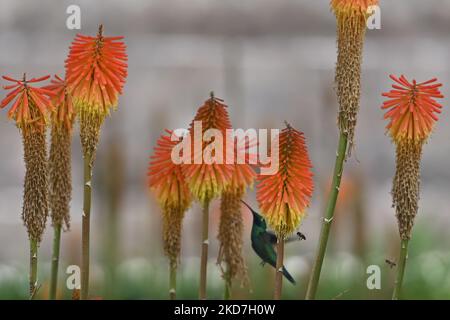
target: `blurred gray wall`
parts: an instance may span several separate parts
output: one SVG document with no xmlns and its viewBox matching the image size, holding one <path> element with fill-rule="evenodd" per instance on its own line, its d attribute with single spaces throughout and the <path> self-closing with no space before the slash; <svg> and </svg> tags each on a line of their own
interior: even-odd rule
<svg viewBox="0 0 450 320">
<path fill-rule="evenodd" d="M 122 230 L 121 250 L 124 257 L 145 256 L 161 253 L 158 208 L 146 189 L 146 169 L 149 156 L 157 138 L 164 128 L 186 127 L 211 89 L 228 104 L 234 127 L 271 128 L 282 127 L 285 119 L 305 133 L 314 166 L 316 189 L 312 205 L 302 227 L 308 238 L 304 254 L 311 254 L 316 244 L 327 185 L 333 164 L 337 139 L 336 120 L 337 105 L 333 89 L 334 67 L 336 58 L 335 37 L 335 19 L 329 8 L 328 1 L 294 0 L 218 0 L 100 1 L 0 0 L 0 73 L 17 77 L 26 71 L 29 75 L 63 74 L 68 47 L 76 32 L 65 27 L 67 5 L 78 4 L 82 9 L 82 34 L 95 34 L 99 23 L 103 23 L 106 35 L 125 35 L 129 56 L 129 77 L 117 111 L 105 122 L 95 171 L 93 211 L 94 251 L 104 225 L 100 223 L 106 207 L 99 192 L 103 187 L 98 173 L 112 145 L 119 145 L 125 159 L 124 196 L 120 214 Z M 400 74 L 423 81 L 436 76 L 444 84 L 443 94 L 450 98 L 450 0 L 396 0 L 381 2 L 381 30 L 368 30 L 364 53 L 361 108 L 357 130 L 355 156 L 347 161 L 348 172 L 358 172 L 365 180 L 368 233 L 376 240 L 381 238 L 385 230 L 395 230 L 396 224 L 389 194 L 394 168 L 394 148 L 384 133 L 385 122 L 380 107 L 382 100 L 381 93 L 390 89 L 389 73 Z M 2 111 L 0 118 L 0 244 L 0 264 L 8 264 L 27 260 L 27 234 L 20 219 L 24 170 L 21 141 L 18 131 Z M 448 226 L 449 191 L 450 121 L 446 97 L 445 106 L 430 143 L 424 148 L 422 190 L 419 222 L 425 220 L 443 232 Z M 74 134 L 73 159 L 74 191 L 72 205 L 73 232 L 64 236 L 65 259 L 77 259 L 82 197 L 81 179 L 82 175 L 80 146 L 77 129 Z M 201 219 L 195 205 L 186 218 L 184 255 L 199 255 L 198 240 L 193 232 Z M 43 258 L 50 259 L 51 230 L 49 224 L 43 244 Z M 255 203 L 254 194 L 250 193 L 250 202 Z"/>
</svg>

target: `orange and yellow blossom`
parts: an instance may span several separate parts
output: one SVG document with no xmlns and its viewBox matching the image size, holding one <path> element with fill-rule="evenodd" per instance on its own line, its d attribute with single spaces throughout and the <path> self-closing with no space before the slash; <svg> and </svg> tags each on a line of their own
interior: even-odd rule
<svg viewBox="0 0 450 320">
<path fill-rule="evenodd" d="M 227 106 L 223 104 L 223 100 L 217 98 L 212 95 L 198 110 L 189 130 L 192 148 L 192 159 L 191 164 L 186 164 L 182 166 L 183 172 L 185 176 L 192 194 L 203 204 L 208 202 L 222 193 L 226 186 L 230 184 L 234 167 L 230 164 L 225 163 L 226 154 L 225 137 L 227 136 L 226 129 L 232 129 L 227 110 Z M 195 121 L 202 123 L 202 136 L 209 129 L 215 129 L 219 130 L 223 139 L 223 150 L 214 150 L 217 152 L 222 152 L 223 163 L 205 163 L 203 156 L 205 150 L 208 146 L 210 142 L 206 142 L 202 138 L 202 148 L 195 153 L 194 126 Z M 201 157 L 203 163 L 195 163 L 195 159 Z"/>
<path fill-rule="evenodd" d="M 103 29 L 101 25 L 99 31 L 96 37 L 77 34 L 70 48 L 70 52 L 66 61 L 66 83 L 73 98 L 76 106 L 84 112 L 91 112 L 100 114 L 104 117 L 108 114 L 111 108 L 115 108 L 118 103 L 118 97 L 122 92 L 127 74 L 127 62 L 126 45 L 121 41 L 124 37 L 120 36 L 114 37 L 107 37 L 103 36 Z"/>
<path fill-rule="evenodd" d="M 8 76 L 2 76 L 2 78 L 9 82 L 14 82 L 11 85 L 3 86 L 4 90 L 11 90 L 4 99 L 0 102 L 0 108 L 3 108 L 12 102 L 11 107 L 8 112 L 8 117 L 16 121 L 17 126 L 22 130 L 32 129 L 40 131 L 44 130 L 47 123 L 49 113 L 54 109 L 49 99 L 55 94 L 44 87 L 39 88 L 31 85 L 40 82 L 49 79 L 49 75 L 38 78 L 33 78 L 27 81 L 25 73 L 22 80 L 17 80 Z"/>
<path fill-rule="evenodd" d="M 299 225 L 305 214 L 305 210 L 309 205 L 313 190 L 313 180 L 312 165 L 307 152 L 304 135 L 289 125 L 278 135 L 279 143 L 279 168 L 276 174 L 272 175 L 259 175 L 258 179 L 259 183 L 257 187 L 257 199 L 262 213 L 266 219 L 270 227 L 275 230 L 278 236 L 284 237 L 292 233 Z"/>
<path fill-rule="evenodd" d="M 192 201 L 191 194 L 182 172 L 180 164 L 175 164 L 172 160 L 172 149 L 180 142 L 171 140 L 172 131 L 166 130 L 168 135 L 163 135 L 157 140 L 157 145 L 154 149 L 154 154 L 150 157 L 150 161 L 148 171 L 148 181 L 150 190 L 154 193 L 162 210 L 162 230 L 164 251 L 169 260 L 170 268 L 170 283 L 169 294 L 171 299 L 175 299 L 176 295 L 176 271 L 181 250 L 182 228 L 182 223 L 185 213 L 188 209 Z"/>
<path fill-rule="evenodd" d="M 415 79 L 410 82 L 402 75 L 398 78 L 390 74 L 390 78 L 397 83 L 392 85 L 392 90 L 381 95 L 390 99 L 383 103 L 382 109 L 388 109 L 383 118 L 390 120 L 386 128 L 394 141 L 398 143 L 404 140 L 409 140 L 418 142 L 425 141 L 429 136 L 433 128 L 434 124 L 438 119 L 437 114 L 441 113 L 442 105 L 435 101 L 436 98 L 444 98 L 438 89 L 443 85 L 435 82 L 438 80 L 434 78 L 425 82 L 417 83 Z"/>
<path fill-rule="evenodd" d="M 154 149 L 154 155 L 151 156 L 148 170 L 149 184 L 150 189 L 154 192 L 157 199 L 161 207 L 166 208 L 173 207 L 177 207 L 185 211 L 189 208 L 192 200 L 190 191 L 184 177 L 181 167 L 182 165 L 174 163 L 171 158 L 172 150 L 180 141 L 171 141 L 172 132 L 166 129 L 167 135 L 162 135 L 157 142 L 157 145 Z"/>
<path fill-rule="evenodd" d="M 18 80 L 8 76 L 3 76 L 4 80 L 14 83 L 3 87 L 6 90 L 11 90 L 0 103 L 0 108 L 4 108 L 11 103 L 11 107 L 8 112 L 8 117 L 14 120 L 22 135 L 24 150 L 25 173 L 22 212 L 22 218 L 27 229 L 30 246 L 29 294 L 32 300 L 39 286 L 37 281 L 38 257 L 38 249 L 46 224 L 48 213 L 48 173 L 46 135 L 46 130 L 49 114 L 53 109 L 50 99 L 53 95 L 52 91 L 42 88 L 34 87 L 33 84 L 46 80 L 51 76 L 46 76 L 27 80 L 25 73 L 22 79 Z"/>
<path fill-rule="evenodd" d="M 390 91 L 382 94 L 389 99 L 383 103 L 382 109 L 388 109 L 383 118 L 388 120 L 387 130 L 396 146 L 396 172 L 393 180 L 392 195 L 401 239 L 406 241 L 410 238 L 415 218 L 417 214 L 420 189 L 420 165 L 423 145 L 427 140 L 433 128 L 442 107 L 435 99 L 444 97 L 439 90 L 442 85 L 434 79 L 418 83 L 415 79 L 410 82 L 405 76 L 396 77 L 392 75 L 390 77 L 395 83 Z"/>
<path fill-rule="evenodd" d="M 51 91 L 53 94 L 51 101 L 54 111 L 52 117 L 52 123 L 58 127 L 65 126 L 66 129 L 70 131 L 72 130 L 73 124 L 75 117 L 75 112 L 72 98 L 68 91 L 66 81 L 57 75 L 56 74 L 52 80 L 51 79 L 51 84 L 44 87 L 47 90 Z"/>
</svg>

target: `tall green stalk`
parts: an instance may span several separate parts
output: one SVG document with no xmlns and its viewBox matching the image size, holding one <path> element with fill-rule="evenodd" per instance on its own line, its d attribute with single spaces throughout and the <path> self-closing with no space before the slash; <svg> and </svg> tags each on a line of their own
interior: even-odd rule
<svg viewBox="0 0 450 320">
<path fill-rule="evenodd" d="M 170 267 L 169 284 L 169 296 L 170 300 L 175 300 L 176 298 L 176 281 L 177 271 L 177 267 L 174 263 L 173 266 L 171 263 Z"/>
<path fill-rule="evenodd" d="M 30 290 L 29 294 L 30 300 L 34 299 L 38 288 L 37 280 L 37 276 L 38 254 L 38 243 L 36 240 L 30 239 L 30 264 L 29 285 Z"/>
<path fill-rule="evenodd" d="M 56 298 L 58 275 L 59 262 L 60 252 L 61 229 L 61 224 L 57 224 L 59 225 L 54 225 L 53 251 L 52 255 L 51 272 L 50 288 L 50 292 L 49 296 L 50 300 L 55 300 Z"/>
<path fill-rule="evenodd" d="M 282 274 L 284 255 L 284 239 L 278 235 L 277 238 L 277 249 L 276 270 L 275 281 L 274 296 L 274 300 L 280 300 L 281 298 L 282 292 L 283 272 Z"/>
<path fill-rule="evenodd" d="M 398 265 L 397 274 L 395 282 L 395 285 L 393 293 L 392 300 L 398 300 L 401 292 L 403 281 L 405 268 L 407 259 L 408 259 L 408 248 L 409 240 L 405 239 L 403 239 L 402 241 L 401 239 L 400 257 Z"/>
<path fill-rule="evenodd" d="M 232 283 L 232 279 L 231 279 L 229 271 L 227 270 L 224 277 L 225 282 L 224 285 L 224 300 L 229 300 L 231 299 Z"/>
<path fill-rule="evenodd" d="M 207 199 L 204 204 L 203 208 L 202 219 L 202 246 L 201 257 L 200 276 L 199 299 L 202 300 L 206 299 L 207 274 L 208 249 L 209 245 L 209 206 L 211 200 Z"/>
<path fill-rule="evenodd" d="M 91 197 L 92 163 L 92 154 L 87 152 L 84 156 L 84 186 L 83 203 L 82 226 L 82 252 L 81 275 L 81 300 L 85 300 L 88 299 L 89 287 L 89 277 L 90 255 L 90 221 L 91 201 Z"/>
<path fill-rule="evenodd" d="M 315 299 L 316 294 L 321 272 L 331 227 L 333 221 L 335 209 L 340 187 L 346 153 L 348 142 L 347 135 L 341 132 L 340 134 L 338 147 L 331 188 L 329 196 L 325 215 L 323 219 L 319 242 L 319 246 L 311 274 L 309 280 L 306 296 L 307 300 Z"/>
</svg>

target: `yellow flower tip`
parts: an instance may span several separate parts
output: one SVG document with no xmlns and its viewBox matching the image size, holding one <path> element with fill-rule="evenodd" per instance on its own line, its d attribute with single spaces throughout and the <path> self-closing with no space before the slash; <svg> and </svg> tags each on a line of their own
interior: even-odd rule
<svg viewBox="0 0 450 320">
<path fill-rule="evenodd" d="M 262 175 L 258 176 L 257 199 L 262 213 L 265 217 L 270 227 L 276 231 L 281 236 L 285 236 L 291 234 L 300 224 L 305 214 L 306 209 L 309 205 L 314 187 L 313 182 L 312 164 L 309 158 L 303 133 L 296 130 L 289 125 L 279 134 L 279 168 L 276 174 L 272 175 Z"/>
<path fill-rule="evenodd" d="M 354 15 L 362 15 L 366 16 L 368 8 L 372 6 L 378 5 L 378 0 L 331 0 L 330 6 L 337 16 L 342 14 L 351 16 Z"/>
<path fill-rule="evenodd" d="M 393 89 L 388 92 L 381 94 L 389 99 L 383 103 L 381 108 L 387 111 L 384 116 L 389 122 L 386 128 L 392 138 L 396 143 L 407 142 L 424 143 L 431 133 L 435 123 L 438 119 L 437 114 L 441 114 L 442 105 L 438 103 L 435 99 L 444 97 L 438 89 L 443 85 L 437 82 L 436 78 L 423 82 L 417 84 L 416 80 L 408 81 L 404 75 L 397 77 L 390 74 L 390 78 L 395 82 L 392 86 Z"/>
</svg>

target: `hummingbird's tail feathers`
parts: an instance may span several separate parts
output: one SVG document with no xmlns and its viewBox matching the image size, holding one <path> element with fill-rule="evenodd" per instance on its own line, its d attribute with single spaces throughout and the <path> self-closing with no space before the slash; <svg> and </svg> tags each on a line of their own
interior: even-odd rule
<svg viewBox="0 0 450 320">
<path fill-rule="evenodd" d="M 296 283 L 296 282 L 284 266 L 283 267 L 282 272 L 283 274 L 289 282 L 291 282 L 294 286 Z"/>
</svg>

